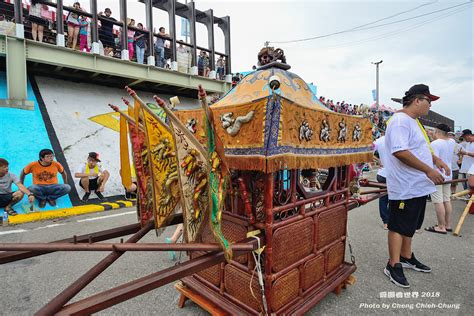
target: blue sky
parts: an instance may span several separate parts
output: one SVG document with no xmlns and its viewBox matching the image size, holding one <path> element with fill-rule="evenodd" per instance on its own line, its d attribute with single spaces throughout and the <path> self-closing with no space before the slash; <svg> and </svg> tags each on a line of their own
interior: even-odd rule
<svg viewBox="0 0 474 316">
<path fill-rule="evenodd" d="M 432 93 L 441 96 L 440 100 L 433 103 L 432 109 L 455 120 L 455 125 L 474 129 L 473 80 L 473 30 L 474 10 L 472 1 L 467 0 L 451 1 L 388 1 L 382 0 L 374 1 L 272 1 L 229 0 L 197 1 L 195 6 L 202 11 L 212 8 L 215 16 L 231 16 L 232 64 L 233 71 L 248 71 L 256 62 L 256 56 L 265 41 L 283 41 L 317 36 L 349 29 L 405 11 L 411 11 L 369 26 L 408 18 L 464 3 L 469 3 L 460 7 L 404 22 L 366 30 L 341 34 L 305 42 L 285 44 L 270 44 L 284 50 L 292 70 L 305 80 L 318 86 L 318 93 L 334 100 L 352 103 L 373 103 L 371 92 L 375 87 L 375 66 L 370 62 L 383 60 L 380 69 L 380 103 L 395 108 L 399 105 L 391 101 L 390 97 L 400 97 L 412 84 L 423 83 L 429 85 Z M 129 15 L 141 22 L 145 22 L 143 5 L 129 1 Z M 155 10 L 154 26 L 169 25 L 166 13 Z M 117 0 L 98 0 L 99 9 L 108 6 L 119 16 Z M 207 36 L 203 26 L 197 26 L 198 45 L 207 47 Z M 223 51 L 223 37 L 216 27 L 217 51 Z"/>
</svg>

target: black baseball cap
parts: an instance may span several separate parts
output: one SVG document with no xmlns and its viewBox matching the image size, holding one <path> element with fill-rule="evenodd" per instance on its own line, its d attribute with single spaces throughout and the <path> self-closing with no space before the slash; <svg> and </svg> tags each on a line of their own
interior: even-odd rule
<svg viewBox="0 0 474 316">
<path fill-rule="evenodd" d="M 413 86 L 409 89 L 409 90 L 405 92 L 405 98 L 416 95 L 424 95 L 428 97 L 431 101 L 435 101 L 439 99 L 441 97 L 433 95 L 432 95 L 429 90 L 429 86 L 428 86 L 424 84 L 417 84 Z"/>
<path fill-rule="evenodd" d="M 99 158 L 99 153 L 94 152 L 90 152 L 88 155 L 88 157 L 93 159 L 97 161 L 97 162 L 101 162 L 101 160 Z"/>
<path fill-rule="evenodd" d="M 466 129 L 462 131 L 462 133 L 461 137 L 467 136 L 468 135 L 472 135 L 472 131 L 470 129 Z"/>
<path fill-rule="evenodd" d="M 451 130 L 449 126 L 446 124 L 442 123 L 440 124 L 439 124 L 435 127 L 438 129 L 447 133 L 451 132 Z"/>
</svg>

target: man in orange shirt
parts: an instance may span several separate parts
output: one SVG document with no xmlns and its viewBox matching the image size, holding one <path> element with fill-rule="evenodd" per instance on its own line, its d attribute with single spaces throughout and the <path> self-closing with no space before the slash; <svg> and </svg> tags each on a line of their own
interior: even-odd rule
<svg viewBox="0 0 474 316">
<path fill-rule="evenodd" d="M 42 149 L 39 154 L 39 160 L 28 164 L 22 171 L 20 175 L 20 181 L 23 185 L 25 175 L 32 173 L 33 179 L 33 185 L 28 188 L 38 200 L 40 208 L 44 208 L 47 202 L 52 206 L 56 206 L 56 199 L 69 193 L 71 189 L 70 185 L 67 182 L 67 175 L 62 165 L 54 160 L 54 153 L 49 149 Z M 64 183 L 65 184 L 58 184 L 57 173 L 61 173 Z"/>
</svg>

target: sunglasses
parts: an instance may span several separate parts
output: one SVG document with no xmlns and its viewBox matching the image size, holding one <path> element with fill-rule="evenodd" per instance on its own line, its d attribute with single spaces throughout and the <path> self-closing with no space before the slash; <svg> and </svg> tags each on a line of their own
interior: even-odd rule
<svg viewBox="0 0 474 316">
<path fill-rule="evenodd" d="M 427 98 L 420 98 L 418 99 L 426 100 L 430 105 L 431 103 L 431 99 Z"/>
</svg>

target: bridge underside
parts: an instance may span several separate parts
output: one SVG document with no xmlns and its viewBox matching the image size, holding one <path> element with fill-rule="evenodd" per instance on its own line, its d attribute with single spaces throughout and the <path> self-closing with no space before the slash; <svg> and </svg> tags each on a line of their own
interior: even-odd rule
<svg viewBox="0 0 474 316">
<path fill-rule="evenodd" d="M 230 84 L 226 82 L 159 68 L 152 65 L 141 65 L 136 63 L 104 56 L 81 52 L 58 46 L 23 39 L 4 36 L 0 36 L 0 57 L 2 61 L 0 65 L 7 73 L 10 89 L 25 89 L 26 73 L 82 82 L 123 88 L 126 84 L 138 90 L 196 98 L 197 94 L 197 86 L 201 85 L 210 93 L 224 94 L 230 89 Z M 8 56 L 9 47 L 19 42 L 25 42 L 15 46 L 24 47 L 24 51 L 17 52 L 13 55 Z M 24 72 L 18 72 L 17 64 L 26 64 L 25 79 L 18 75 Z"/>
</svg>

